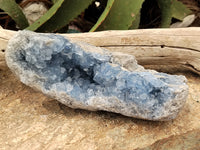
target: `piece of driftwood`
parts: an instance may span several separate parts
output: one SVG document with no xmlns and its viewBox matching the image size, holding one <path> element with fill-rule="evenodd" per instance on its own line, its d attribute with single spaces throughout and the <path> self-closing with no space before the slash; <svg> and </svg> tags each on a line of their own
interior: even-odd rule
<svg viewBox="0 0 200 150">
<path fill-rule="evenodd" d="M 89 33 L 63 34 L 62 35 L 67 37 L 75 41 L 82 41 L 98 46 L 103 47 L 111 51 L 118 51 L 134 55 L 138 61 L 139 64 L 144 65 L 180 65 L 188 68 L 194 72 L 200 74 L 200 28 L 196 27 L 191 28 L 186 28 L 164 29 L 143 29 L 137 30 L 115 31 L 106 31 Z M 15 31 L 11 31 L 2 29 L 0 29 L 0 66 L 5 64 L 4 54 L 6 49 L 7 42 L 15 33 Z"/>
</svg>

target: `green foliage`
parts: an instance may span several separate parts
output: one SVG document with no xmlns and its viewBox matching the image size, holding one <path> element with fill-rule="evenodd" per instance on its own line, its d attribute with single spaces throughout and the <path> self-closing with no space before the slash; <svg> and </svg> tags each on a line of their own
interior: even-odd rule
<svg viewBox="0 0 200 150">
<path fill-rule="evenodd" d="M 132 25 L 128 28 L 131 29 L 137 29 L 139 27 L 140 21 L 140 14 L 141 16 L 140 11 L 136 16 L 132 23 Z"/>
<path fill-rule="evenodd" d="M 29 30 L 41 32 L 53 32 L 57 31 L 68 32 L 78 32 L 76 31 L 67 31 L 67 26 L 69 23 L 71 21 L 84 11 L 94 0 L 52 0 L 53 6 L 40 18 L 32 24 L 33 25 L 28 26 L 28 22 L 25 16 L 18 5 L 14 0 L 0 0 L 0 8 L 8 14 L 16 23 L 21 29 L 25 28 Z M 107 4 L 103 12 L 98 19 L 96 23 L 89 31 L 92 32 L 98 30 L 121 30 L 136 29 L 139 27 L 140 21 L 142 5 L 145 0 L 100 0 L 101 3 Z M 156 0 L 159 6 L 161 11 L 161 22 L 160 27 L 169 27 L 171 23 L 172 17 L 177 19 L 182 20 L 188 15 L 192 12 L 183 4 L 177 0 Z"/>
<path fill-rule="evenodd" d="M 35 31 L 41 26 L 45 23 L 52 17 L 53 17 L 53 15 L 57 12 L 58 8 L 60 8 L 64 1 L 65 0 L 60 0 L 56 2 L 43 16 L 27 28 L 26 29 L 28 30 Z M 54 24 L 56 24 L 55 22 Z"/>
<path fill-rule="evenodd" d="M 173 0 L 172 7 L 172 17 L 182 21 L 186 16 L 192 13 L 192 11 L 187 8 L 184 4 L 179 1 L 175 0 Z"/>
<path fill-rule="evenodd" d="M 54 4 L 60 0 L 52 0 L 52 1 Z"/>
<path fill-rule="evenodd" d="M 90 31 L 91 32 L 95 31 L 102 23 L 104 21 L 108 14 L 115 0 L 108 0 L 106 7 L 104 11 L 99 18 L 97 22 L 92 28 Z"/>
<path fill-rule="evenodd" d="M 171 23 L 171 19 L 174 18 L 181 20 L 185 19 L 183 18 L 185 17 L 191 13 L 191 11 L 184 5 L 180 2 L 176 0 L 157 0 L 158 3 L 161 9 L 161 19 L 162 17 L 161 23 L 161 27 L 165 27 L 163 28 L 169 27 Z"/>
<path fill-rule="evenodd" d="M 19 27 L 20 29 L 24 29 L 25 28 L 29 25 L 28 22 L 25 17 L 22 11 L 15 1 L 13 0 L 0 0 L 0 9 L 1 9 L 9 15 L 16 23 Z"/>
<path fill-rule="evenodd" d="M 124 30 L 129 29 L 132 25 L 133 21 L 135 20 L 138 13 L 139 13 L 142 6 L 142 4 L 144 0 L 125 0 L 127 1 L 121 0 L 115 0 L 110 11 L 108 15 L 104 21 L 99 27 L 98 30 L 112 30 L 110 29 L 119 30 Z"/>
<path fill-rule="evenodd" d="M 32 30 L 36 30 L 40 32 L 52 32 L 56 31 L 60 29 L 66 25 L 72 20 L 76 17 L 90 5 L 93 0 L 72 0 L 74 1 L 68 0 L 58 0 L 49 11 L 37 21 L 29 27 L 26 29 Z"/>
<path fill-rule="evenodd" d="M 170 26 L 171 21 L 172 17 L 172 0 L 157 0 L 158 3 L 160 7 L 161 11 L 161 20 L 162 18 L 161 23 L 161 27 L 165 28 Z"/>
</svg>

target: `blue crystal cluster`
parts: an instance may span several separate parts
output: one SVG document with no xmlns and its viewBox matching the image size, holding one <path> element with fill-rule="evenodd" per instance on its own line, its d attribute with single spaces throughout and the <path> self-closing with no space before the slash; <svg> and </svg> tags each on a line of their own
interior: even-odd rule
<svg viewBox="0 0 200 150">
<path fill-rule="evenodd" d="M 133 72 L 126 70 L 119 65 L 113 64 L 111 60 L 112 56 L 111 54 L 101 54 L 97 52 L 88 52 L 83 49 L 77 44 L 71 42 L 67 39 L 59 35 L 51 34 L 37 34 L 40 36 L 32 36 L 32 34 L 25 34 L 22 45 L 18 44 L 18 50 L 12 55 L 8 54 L 9 59 L 13 59 L 25 72 L 32 71 L 34 75 L 30 77 L 35 78 L 33 82 L 37 82 L 36 84 L 43 87 L 47 91 L 52 89 L 57 92 L 65 93 L 75 100 L 86 104 L 87 106 L 88 99 L 96 97 L 97 98 L 101 97 L 106 98 L 115 98 L 126 104 L 122 106 L 135 104 L 133 105 L 137 107 L 137 112 L 143 113 L 144 112 L 149 113 L 147 116 L 152 120 L 155 116 L 155 112 L 168 101 L 176 98 L 177 94 L 169 84 L 174 84 L 177 86 L 185 85 L 184 81 L 185 79 L 163 73 L 153 73 L 148 71 L 138 72 L 137 71 Z M 31 75 L 26 75 L 25 80 L 23 75 L 19 77 L 26 84 L 27 77 Z M 23 33 L 28 31 L 22 31 Z"/>
<path fill-rule="evenodd" d="M 113 67 L 110 62 L 110 55 L 103 55 L 96 53 L 86 52 L 77 45 L 70 42 L 62 36 L 57 35 L 52 37 L 48 37 L 52 39 L 57 39 L 54 41 L 47 41 L 45 42 L 40 40 L 35 37 L 29 44 L 28 42 L 27 49 L 20 50 L 20 55 L 19 60 L 26 63 L 28 69 L 34 70 L 40 77 L 45 84 L 45 88 L 50 89 L 53 84 L 57 91 L 64 91 L 72 97 L 78 100 L 85 101 L 89 98 L 93 96 L 101 96 L 110 97 L 114 96 L 124 101 L 133 101 L 136 103 L 144 103 L 152 99 L 157 99 L 157 103 L 162 104 L 166 99 L 165 97 L 171 98 L 171 96 L 168 87 L 162 79 L 158 79 L 152 76 L 152 74 L 148 72 L 131 72 L 123 70 L 119 65 Z"/>
</svg>

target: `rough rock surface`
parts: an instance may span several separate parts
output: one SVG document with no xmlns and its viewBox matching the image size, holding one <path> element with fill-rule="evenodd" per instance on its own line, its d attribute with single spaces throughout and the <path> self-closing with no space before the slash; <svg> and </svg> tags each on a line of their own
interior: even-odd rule
<svg viewBox="0 0 200 150">
<path fill-rule="evenodd" d="M 94 111 L 98 110 L 102 110 L 120 113 L 127 116 L 150 120 L 167 120 L 174 119 L 182 106 L 184 105 L 188 94 L 188 88 L 185 76 L 168 75 L 168 74 L 145 70 L 137 64 L 133 56 L 124 55 L 117 53 L 112 54 L 100 48 L 83 43 L 73 43 L 61 36 L 53 34 L 42 34 L 26 31 L 21 31 L 10 40 L 6 52 L 6 61 L 9 67 L 19 78 L 25 84 L 36 89 L 70 107 L 90 110 Z"/>
<path fill-rule="evenodd" d="M 188 72 L 181 73 L 187 76 L 189 89 L 188 99 L 178 115 L 174 120 L 162 122 L 154 121 L 146 121 L 123 116 L 115 113 L 105 112 L 100 111 L 94 112 L 69 108 L 53 99 L 46 96 L 40 92 L 37 92 L 21 83 L 11 72 L 7 67 L 0 68 L 0 150 L 25 150 L 29 149 L 40 150 L 58 150 L 56 149 L 68 150 L 129 150 L 199 150 L 200 144 L 200 101 L 200 77 Z M 170 72 L 174 74 L 178 72 Z"/>
</svg>

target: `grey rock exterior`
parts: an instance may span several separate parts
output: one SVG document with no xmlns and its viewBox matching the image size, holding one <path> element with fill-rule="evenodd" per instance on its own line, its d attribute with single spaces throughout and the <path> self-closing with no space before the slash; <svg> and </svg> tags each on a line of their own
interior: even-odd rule
<svg viewBox="0 0 200 150">
<path fill-rule="evenodd" d="M 80 42 L 78 43 L 73 43 L 69 40 L 59 35 L 36 33 L 28 31 L 20 31 L 9 41 L 6 53 L 6 61 L 8 66 L 24 84 L 36 89 L 68 106 L 72 108 L 79 108 L 93 111 L 102 110 L 118 113 L 127 116 L 149 120 L 158 120 L 162 121 L 174 119 L 186 101 L 188 93 L 188 88 L 185 76 L 169 75 L 165 73 L 161 73 L 151 70 L 145 70 L 142 66 L 138 65 L 134 57 L 130 55 L 119 53 L 111 53 L 104 49 Z"/>
</svg>

